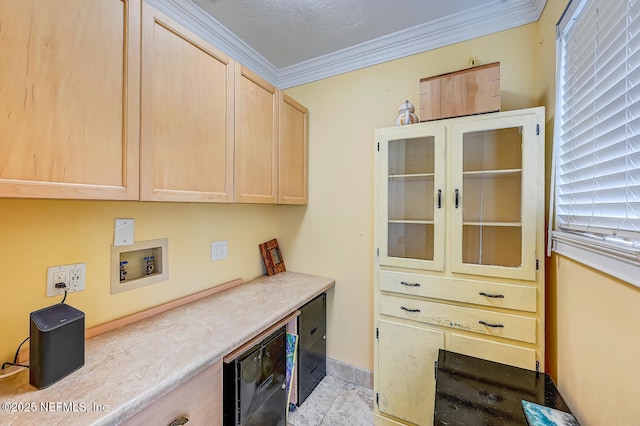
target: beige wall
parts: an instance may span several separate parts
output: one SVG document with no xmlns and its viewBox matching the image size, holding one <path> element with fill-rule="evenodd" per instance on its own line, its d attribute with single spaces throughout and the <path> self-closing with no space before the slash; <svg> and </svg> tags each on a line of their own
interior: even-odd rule
<svg viewBox="0 0 640 426">
<path fill-rule="evenodd" d="M 288 209 L 280 216 L 282 233 L 289 245 L 286 262 L 300 270 L 330 275 L 336 278 L 335 293 L 329 298 L 328 350 L 329 356 L 369 370 L 373 368 L 373 335 L 372 278 L 374 245 L 373 238 L 373 166 L 374 152 L 373 129 L 393 125 L 400 105 L 407 98 L 418 107 L 420 78 L 469 67 L 468 59 L 476 56 L 482 64 L 501 61 L 502 106 L 504 110 L 537 106 L 536 48 L 537 42 L 537 23 L 364 69 L 290 89 L 288 93 L 310 109 L 310 203 L 306 210 Z"/>
<path fill-rule="evenodd" d="M 614 425 L 640 425 L 640 405 L 637 400 L 640 393 L 640 376 L 637 365 L 640 352 L 640 289 L 601 273 L 564 257 L 554 254 L 548 262 L 547 301 L 547 366 L 562 394 L 580 422 L 585 426 Z M 550 159 L 555 99 L 555 47 L 554 42 L 555 26 L 568 0 L 549 0 L 539 24 L 541 45 L 539 69 L 541 102 L 547 105 L 547 158 Z M 550 170 L 548 162 L 547 177 Z"/>
<path fill-rule="evenodd" d="M 556 371 L 554 378 L 564 398 L 583 426 L 614 425 L 640 425 L 640 406 L 638 399 L 640 392 L 640 374 L 638 370 L 638 355 L 640 351 L 640 289 L 615 279 L 561 256 L 553 255 L 550 264 L 550 279 L 548 287 L 554 306 L 552 327 L 555 327 L 555 339 L 547 343 L 550 355 L 555 357 Z"/>
<path fill-rule="evenodd" d="M 0 292 L 0 361 L 10 361 L 19 343 L 29 335 L 29 312 L 59 302 L 61 297 L 45 298 L 46 275 L 48 266 L 85 262 L 87 270 L 86 291 L 69 294 L 66 302 L 86 313 L 86 325 L 91 327 L 236 278 L 250 279 L 264 273 L 258 244 L 277 236 L 277 206 L 231 205 L 204 205 L 184 203 L 158 203 L 33 200 L 0 199 Z M 110 247 L 113 242 L 114 218 L 135 218 L 135 238 L 139 241 L 167 237 L 169 246 L 169 281 L 110 296 Z M 224 261 L 210 262 L 210 241 L 228 240 L 229 257 Z"/>
</svg>

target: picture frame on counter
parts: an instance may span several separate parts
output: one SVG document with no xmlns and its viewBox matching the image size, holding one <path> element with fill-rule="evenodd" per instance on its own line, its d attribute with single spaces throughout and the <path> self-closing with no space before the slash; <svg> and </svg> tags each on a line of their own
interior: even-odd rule
<svg viewBox="0 0 640 426">
<path fill-rule="evenodd" d="M 282 272 L 286 271 L 284 260 L 281 253 L 277 239 L 273 239 L 259 245 L 260 251 L 263 259 L 267 274 L 269 276 Z"/>
</svg>

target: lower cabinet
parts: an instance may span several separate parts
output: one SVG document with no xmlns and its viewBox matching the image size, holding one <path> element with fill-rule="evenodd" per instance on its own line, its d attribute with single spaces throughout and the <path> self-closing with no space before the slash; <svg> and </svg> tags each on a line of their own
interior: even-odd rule
<svg viewBox="0 0 640 426">
<path fill-rule="evenodd" d="M 455 329 L 448 326 L 422 322 L 417 315 L 421 312 L 410 312 L 421 310 L 405 303 L 407 317 L 395 316 L 380 316 L 377 322 L 376 338 L 375 413 L 375 425 L 432 425 L 435 396 L 435 363 L 438 358 L 438 349 L 446 349 L 450 351 L 531 370 L 536 370 L 536 350 L 523 343 L 504 338 Z M 453 325 L 464 325 L 462 321 Z"/>
<path fill-rule="evenodd" d="M 478 357 L 480 353 L 484 359 L 531 370 L 536 369 L 536 353 L 535 349 L 507 343 L 494 341 L 487 339 L 451 333 L 449 341 L 450 343 L 447 347 L 448 350 L 470 356 Z"/>
<path fill-rule="evenodd" d="M 181 425 L 187 423 L 197 425 L 222 425 L 223 421 L 222 398 L 222 360 L 220 360 L 191 379 L 165 395 L 124 422 L 123 425 Z"/>
<path fill-rule="evenodd" d="M 298 392 L 297 405 L 300 406 L 323 379 L 326 375 L 326 293 L 323 293 L 299 309 L 301 313 L 298 319 L 297 333 L 299 337 L 298 345 L 297 374 L 297 386 Z"/>
<path fill-rule="evenodd" d="M 420 425 L 432 424 L 433 416 L 433 411 L 435 392 L 434 366 L 437 359 L 439 349 L 445 346 L 445 336 L 442 331 L 381 319 L 378 324 L 377 392 L 376 397 L 378 410 L 387 415 Z"/>
</svg>

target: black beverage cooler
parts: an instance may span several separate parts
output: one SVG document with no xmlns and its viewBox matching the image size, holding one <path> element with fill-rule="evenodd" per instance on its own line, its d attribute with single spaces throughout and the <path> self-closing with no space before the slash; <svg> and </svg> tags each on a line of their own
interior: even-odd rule
<svg viewBox="0 0 640 426">
<path fill-rule="evenodd" d="M 285 387 L 286 367 L 286 333 L 283 327 L 260 342 L 229 363 L 225 363 L 223 369 L 224 394 L 223 419 L 225 426 L 286 426 L 287 398 Z"/>
<path fill-rule="evenodd" d="M 297 405 L 300 406 L 320 382 L 326 375 L 326 294 L 322 293 L 299 309 L 301 313 L 298 319 L 298 332 L 299 336 L 298 359 L 298 399 Z"/>
</svg>

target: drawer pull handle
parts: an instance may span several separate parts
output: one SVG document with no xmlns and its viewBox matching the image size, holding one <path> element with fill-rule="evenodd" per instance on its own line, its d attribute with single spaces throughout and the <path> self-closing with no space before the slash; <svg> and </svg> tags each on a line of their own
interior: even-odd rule
<svg viewBox="0 0 640 426">
<path fill-rule="evenodd" d="M 497 328 L 503 328 L 504 326 L 504 325 L 499 323 L 495 324 L 489 323 L 482 320 L 480 320 L 479 323 L 488 327 Z"/>
<path fill-rule="evenodd" d="M 411 283 L 403 281 L 400 282 L 400 283 L 405 286 L 412 287 L 419 287 L 422 285 L 419 283 Z"/>
<path fill-rule="evenodd" d="M 419 313 L 420 311 L 420 309 L 413 309 L 407 308 L 403 306 L 401 306 L 401 309 L 407 312 L 414 313 Z"/>
<path fill-rule="evenodd" d="M 437 194 L 437 208 L 440 209 L 441 209 L 442 205 L 442 190 L 440 189 L 438 189 Z"/>
<path fill-rule="evenodd" d="M 455 208 L 457 209 L 459 208 L 460 198 L 460 193 L 459 189 L 455 189 Z"/>
<path fill-rule="evenodd" d="M 178 426 L 185 425 L 189 421 L 187 417 L 183 416 L 181 416 L 177 418 L 170 423 L 169 426 Z"/>
<path fill-rule="evenodd" d="M 505 296 L 501 294 L 491 294 L 483 292 L 479 292 L 479 295 L 491 298 L 504 298 Z"/>
</svg>

